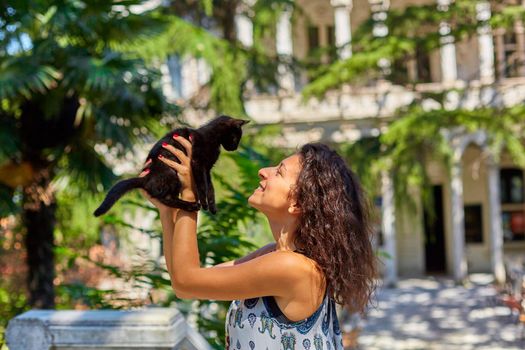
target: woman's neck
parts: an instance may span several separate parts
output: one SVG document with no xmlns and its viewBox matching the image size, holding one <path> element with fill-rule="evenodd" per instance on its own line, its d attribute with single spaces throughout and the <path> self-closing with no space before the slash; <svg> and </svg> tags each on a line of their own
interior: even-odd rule
<svg viewBox="0 0 525 350">
<path fill-rule="evenodd" d="M 297 225 L 295 220 L 292 222 L 270 222 L 270 226 L 273 234 L 276 240 L 276 251 L 294 251 L 296 248 L 294 242 L 294 238 Z"/>
</svg>

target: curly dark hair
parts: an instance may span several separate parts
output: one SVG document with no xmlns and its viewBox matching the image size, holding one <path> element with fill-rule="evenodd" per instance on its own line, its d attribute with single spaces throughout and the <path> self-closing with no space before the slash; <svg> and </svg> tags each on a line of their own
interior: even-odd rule
<svg viewBox="0 0 525 350">
<path fill-rule="evenodd" d="M 302 146 L 298 152 L 302 167 L 295 186 L 291 190 L 290 197 L 295 199 L 302 212 L 299 221 L 294 243 L 304 254 L 315 261 L 324 274 L 329 294 L 337 302 L 356 312 L 364 312 L 376 287 L 377 264 L 371 241 L 372 233 L 370 222 L 370 204 L 356 175 L 349 167 L 341 156 L 327 145 L 320 143 L 309 143 Z"/>
</svg>

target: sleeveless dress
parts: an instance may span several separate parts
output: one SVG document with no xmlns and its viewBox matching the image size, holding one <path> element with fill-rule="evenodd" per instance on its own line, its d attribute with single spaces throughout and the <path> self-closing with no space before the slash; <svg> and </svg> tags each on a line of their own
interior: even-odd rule
<svg viewBox="0 0 525 350">
<path fill-rule="evenodd" d="M 249 350 L 274 350 L 278 349 L 289 350 L 343 350 L 343 343 L 339 323 L 336 312 L 335 301 L 326 294 L 320 306 L 313 314 L 304 320 L 292 322 L 280 310 L 273 296 L 268 296 L 250 299 L 232 301 L 226 316 L 226 350 L 238 350 L 242 349 Z"/>
</svg>

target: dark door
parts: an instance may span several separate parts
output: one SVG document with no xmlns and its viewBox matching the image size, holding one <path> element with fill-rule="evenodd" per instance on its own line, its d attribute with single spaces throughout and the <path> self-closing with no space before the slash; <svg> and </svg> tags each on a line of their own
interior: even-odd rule
<svg viewBox="0 0 525 350">
<path fill-rule="evenodd" d="M 445 239 L 444 233 L 443 198 L 443 191 L 441 185 L 436 185 L 432 187 L 433 195 L 433 208 L 434 212 L 433 216 L 426 208 L 424 212 L 425 240 L 425 265 L 427 273 L 442 273 L 446 272 Z"/>
</svg>

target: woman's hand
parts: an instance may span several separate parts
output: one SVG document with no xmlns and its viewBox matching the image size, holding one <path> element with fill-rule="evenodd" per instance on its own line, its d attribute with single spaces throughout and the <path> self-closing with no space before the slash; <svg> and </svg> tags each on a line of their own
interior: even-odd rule
<svg viewBox="0 0 525 350">
<path fill-rule="evenodd" d="M 167 211 L 172 209 L 172 208 L 165 205 L 158 200 L 150 196 L 144 189 L 140 189 L 140 191 L 144 197 L 145 197 L 160 211 Z M 150 159 L 145 163 L 145 167 L 143 170 L 139 175 L 139 177 L 143 177 L 147 175 L 150 171 L 150 169 L 146 167 L 151 163 L 152 159 Z"/>
<path fill-rule="evenodd" d="M 181 136 L 173 135 L 174 139 L 180 143 L 186 149 L 186 154 L 180 150 L 169 144 L 165 143 L 161 146 L 171 152 L 180 162 L 180 164 L 161 155 L 159 155 L 159 160 L 176 170 L 182 186 L 181 191 L 181 199 L 187 201 L 193 202 L 196 201 L 196 189 L 191 168 L 192 146 L 191 142 Z"/>
</svg>

